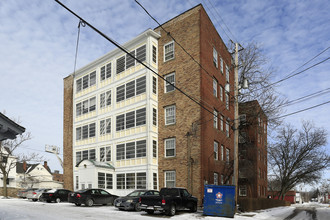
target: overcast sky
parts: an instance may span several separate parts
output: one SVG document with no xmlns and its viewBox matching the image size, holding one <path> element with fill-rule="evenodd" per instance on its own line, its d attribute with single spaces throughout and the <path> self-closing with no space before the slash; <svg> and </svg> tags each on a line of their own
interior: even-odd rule
<svg viewBox="0 0 330 220">
<path fill-rule="evenodd" d="M 61 168 L 55 156 L 47 153 L 43 153 L 45 144 L 58 145 L 62 151 L 63 139 L 63 78 L 72 73 L 74 68 L 74 61 L 77 33 L 78 19 L 52 0 L 11 0 L 0 2 L 0 112 L 6 111 L 6 115 L 11 118 L 19 118 L 22 126 L 32 133 L 33 139 L 27 142 L 22 148 L 25 152 L 34 151 L 43 154 L 47 160 L 52 170 Z M 224 0 L 219 1 L 207 0 L 203 1 L 191 0 L 184 1 L 174 0 L 161 1 L 139 0 L 141 4 L 161 23 L 165 22 L 170 19 L 200 3 L 202 3 L 217 29 L 226 44 L 231 39 L 245 45 L 252 41 L 259 43 L 262 47 L 272 66 L 276 69 L 274 82 L 283 78 L 312 58 L 330 46 L 330 3 L 325 0 L 294 1 L 280 0 L 267 1 L 261 0 L 238 1 Z M 120 43 L 124 43 L 149 28 L 153 28 L 158 25 L 132 0 L 97 0 L 93 1 L 85 0 L 63 0 L 62 2 L 107 35 Z M 277 91 L 289 100 L 293 100 L 325 89 L 325 93 L 307 101 L 287 106 L 285 114 L 301 110 L 330 101 L 329 95 L 330 79 L 329 75 L 330 59 L 321 64 L 278 85 Z M 77 68 L 82 67 L 115 48 L 111 44 L 89 28 L 81 28 Z M 285 121 L 299 126 L 302 120 L 312 120 L 316 126 L 323 127 L 330 131 L 329 103 L 313 109 L 286 117 Z M 313 65 L 330 57 L 330 48 L 298 71 Z"/>
</svg>

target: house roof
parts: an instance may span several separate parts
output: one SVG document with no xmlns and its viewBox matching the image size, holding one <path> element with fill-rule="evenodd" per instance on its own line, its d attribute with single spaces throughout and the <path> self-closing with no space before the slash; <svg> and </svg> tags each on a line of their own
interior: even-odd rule
<svg viewBox="0 0 330 220">
<path fill-rule="evenodd" d="M 21 134 L 24 132 L 25 132 L 25 128 L 19 125 L 10 119 L 6 116 L 4 114 L 0 113 L 0 141 L 8 139 L 15 139 L 16 137 L 16 135 Z"/>
<path fill-rule="evenodd" d="M 23 163 L 21 162 L 17 162 L 16 165 L 16 173 L 22 173 L 20 174 L 27 173 L 27 174 L 33 171 L 39 164 L 26 164 L 26 166 L 27 170 L 25 171 L 23 167 Z M 51 175 L 51 171 L 49 167 L 47 165 L 47 169 L 45 166 L 45 168 Z M 42 165 L 44 167 L 41 163 L 40 165 Z"/>
<path fill-rule="evenodd" d="M 88 161 L 92 163 L 95 167 L 99 167 L 111 169 L 115 170 L 115 169 L 111 164 L 106 162 L 102 162 L 91 160 L 81 160 L 76 166 L 76 167 L 80 167 L 78 166 L 84 161 Z"/>
</svg>

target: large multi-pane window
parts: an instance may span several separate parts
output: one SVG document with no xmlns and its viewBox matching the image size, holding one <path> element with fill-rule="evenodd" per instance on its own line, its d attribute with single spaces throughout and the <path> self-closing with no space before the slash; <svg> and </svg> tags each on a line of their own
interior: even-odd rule
<svg viewBox="0 0 330 220">
<path fill-rule="evenodd" d="M 137 173 L 136 176 L 136 188 L 139 189 L 146 189 L 146 173 Z"/>
<path fill-rule="evenodd" d="M 226 136 L 229 137 L 230 136 L 229 129 L 229 122 L 227 119 L 226 124 Z"/>
<path fill-rule="evenodd" d="M 165 82 L 165 93 L 167 93 L 175 90 L 175 72 L 170 74 L 169 74 L 164 77 L 166 81 Z"/>
<path fill-rule="evenodd" d="M 105 173 L 98 172 L 98 188 L 105 189 Z"/>
<path fill-rule="evenodd" d="M 218 68 L 218 53 L 214 47 L 213 49 L 213 62 L 216 68 Z"/>
<path fill-rule="evenodd" d="M 156 126 L 157 126 L 157 109 L 155 108 L 153 108 L 153 125 Z"/>
<path fill-rule="evenodd" d="M 223 60 L 220 56 L 220 70 L 223 75 Z"/>
<path fill-rule="evenodd" d="M 146 108 L 142 108 L 135 111 L 132 111 L 125 114 L 123 114 L 116 116 L 116 131 L 120 131 L 125 129 L 132 128 L 138 126 L 147 124 L 146 123 Z"/>
<path fill-rule="evenodd" d="M 152 79 L 152 92 L 155 94 L 157 94 L 157 81 L 156 77 L 153 76 Z"/>
<path fill-rule="evenodd" d="M 174 105 L 166 107 L 165 108 L 165 125 L 175 124 L 176 120 L 176 106 Z"/>
<path fill-rule="evenodd" d="M 158 183 L 157 185 L 158 182 L 157 173 L 153 173 L 153 189 L 156 190 L 158 189 Z"/>
<path fill-rule="evenodd" d="M 225 95 L 226 109 L 230 110 L 229 109 L 229 95 L 226 91 Z"/>
<path fill-rule="evenodd" d="M 111 105 L 111 90 L 108 91 L 100 94 L 100 108 L 103 108 Z"/>
<path fill-rule="evenodd" d="M 220 100 L 223 101 L 223 88 L 224 87 L 220 86 L 220 92 L 219 90 L 220 94 Z"/>
<path fill-rule="evenodd" d="M 101 147 L 100 150 L 100 161 L 102 162 L 106 162 L 111 161 L 111 147 Z"/>
<path fill-rule="evenodd" d="M 155 140 L 153 140 L 153 157 L 156 158 L 157 156 L 157 141 Z"/>
<path fill-rule="evenodd" d="M 126 189 L 135 189 L 135 173 L 127 173 L 126 176 Z"/>
<path fill-rule="evenodd" d="M 96 84 L 96 71 L 93 72 L 81 78 L 76 80 L 76 91 L 77 93 L 92 86 Z"/>
<path fill-rule="evenodd" d="M 127 173 L 125 174 L 117 174 L 117 189 L 146 189 L 146 173 Z"/>
<path fill-rule="evenodd" d="M 129 82 L 116 88 L 116 102 L 119 102 L 133 97 L 137 95 L 142 94 L 146 92 L 146 75 L 135 80 Z"/>
<path fill-rule="evenodd" d="M 226 149 L 226 162 L 229 163 L 230 159 L 230 151 L 227 147 Z"/>
<path fill-rule="evenodd" d="M 105 65 L 100 68 L 100 77 L 101 81 L 102 81 L 111 77 L 111 63 L 109 63 Z"/>
<path fill-rule="evenodd" d="M 76 163 L 77 165 L 80 161 L 85 160 L 95 160 L 96 158 L 96 151 L 95 149 L 91 149 L 89 150 L 77 151 L 76 154 Z"/>
<path fill-rule="evenodd" d="M 171 42 L 164 45 L 164 62 L 168 61 L 172 59 L 174 59 L 174 42 Z"/>
<path fill-rule="evenodd" d="M 96 97 L 92 97 L 92 98 L 86 100 L 78 103 L 76 105 L 76 116 L 79 116 L 96 110 Z"/>
<path fill-rule="evenodd" d="M 176 185 L 176 172 L 174 171 L 165 171 L 165 187 L 175 187 Z"/>
<path fill-rule="evenodd" d="M 214 141 L 214 159 L 217 160 L 218 160 L 219 156 L 218 155 L 218 142 Z"/>
<path fill-rule="evenodd" d="M 153 44 L 152 49 L 152 61 L 155 63 L 157 63 L 157 49 Z"/>
<path fill-rule="evenodd" d="M 106 174 L 106 189 L 113 189 L 113 174 Z"/>
<path fill-rule="evenodd" d="M 87 139 L 88 138 L 95 137 L 95 123 L 90 123 L 92 124 L 85 125 L 81 127 L 77 127 L 76 130 L 76 138 L 77 142 L 79 140 Z"/>
<path fill-rule="evenodd" d="M 142 140 L 134 142 L 129 142 L 125 144 L 119 144 L 116 146 L 117 152 L 116 159 L 119 160 L 130 159 L 146 157 L 146 140 Z"/>
<path fill-rule="evenodd" d="M 174 157 L 176 152 L 176 139 L 174 138 L 167 138 L 169 139 L 165 139 L 165 157 Z"/>
<path fill-rule="evenodd" d="M 221 145 L 221 153 L 220 151 L 221 155 L 221 161 L 225 160 L 224 159 L 224 147 L 225 146 Z"/>
<path fill-rule="evenodd" d="M 107 118 L 109 119 L 100 120 L 100 135 L 110 134 L 111 132 L 111 118 Z"/>
<path fill-rule="evenodd" d="M 213 119 L 214 124 L 213 122 L 214 128 L 218 129 L 218 112 L 215 110 L 214 110 L 213 115 L 214 121 Z"/>
<path fill-rule="evenodd" d="M 124 55 L 116 60 L 116 66 L 117 66 L 116 70 L 116 74 L 119 74 L 127 69 L 139 64 L 139 63 L 136 59 L 142 62 L 146 61 L 146 45 L 144 45 L 130 52 L 131 55 L 128 54 Z M 137 58 L 135 59 L 133 57 Z"/>
<path fill-rule="evenodd" d="M 224 124 L 224 118 L 221 114 L 220 117 L 220 128 L 222 132 L 223 130 L 224 126 L 223 128 Z"/>
<path fill-rule="evenodd" d="M 217 96 L 217 89 L 218 83 L 216 79 L 213 79 L 213 94 L 216 98 Z"/>
<path fill-rule="evenodd" d="M 226 80 L 229 84 L 229 68 L 227 64 L 226 67 Z"/>
<path fill-rule="evenodd" d="M 117 189 L 125 189 L 125 174 L 117 174 L 116 178 L 117 180 Z"/>
</svg>

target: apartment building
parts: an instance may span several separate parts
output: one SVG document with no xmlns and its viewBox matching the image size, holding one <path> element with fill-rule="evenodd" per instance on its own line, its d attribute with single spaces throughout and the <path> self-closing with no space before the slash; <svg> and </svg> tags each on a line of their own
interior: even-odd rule
<svg viewBox="0 0 330 220">
<path fill-rule="evenodd" d="M 177 86 L 200 103 L 201 105 L 196 104 L 182 93 L 166 82 L 159 80 L 158 103 L 159 123 L 158 127 L 159 137 L 158 141 L 159 183 L 160 187 L 186 187 L 193 195 L 197 196 L 201 203 L 204 191 L 204 184 L 233 184 L 233 162 L 234 134 L 232 129 L 234 117 L 234 70 L 231 55 L 201 4 L 170 20 L 155 29 L 161 36 L 158 42 L 159 52 L 158 65 L 160 74 L 167 80 Z"/>
<path fill-rule="evenodd" d="M 144 62 L 168 81 L 163 80 L 117 49 L 95 61 L 64 79 L 64 178 L 65 188 L 76 189 L 91 187 L 100 187 L 116 194 L 121 195 L 138 188 L 158 189 L 162 187 L 186 187 L 193 195 L 198 197 L 201 204 L 204 191 L 204 184 L 233 184 L 233 170 L 234 134 L 232 129 L 234 118 L 234 70 L 231 55 L 201 4 L 166 22 L 153 30 L 148 30 L 123 46 L 139 59 L 142 59 L 139 51 L 145 48 Z M 185 95 L 188 95 L 201 104 L 195 103 Z"/>
<path fill-rule="evenodd" d="M 240 126 L 239 133 L 239 177 L 238 181 L 239 189 L 239 196 L 255 198 L 267 196 L 267 118 L 256 100 L 239 104 Z"/>
<path fill-rule="evenodd" d="M 64 79 L 64 178 L 65 188 L 74 190 L 88 188 L 103 188 L 116 195 L 124 195 L 135 189 L 158 188 L 158 163 L 157 154 L 158 136 L 157 117 L 158 105 L 157 86 L 158 80 L 156 74 L 119 49 L 118 48 L 80 69 Z M 149 29 L 123 45 L 131 54 L 151 68 L 154 72 L 158 73 L 157 55 L 159 34 Z"/>
</svg>

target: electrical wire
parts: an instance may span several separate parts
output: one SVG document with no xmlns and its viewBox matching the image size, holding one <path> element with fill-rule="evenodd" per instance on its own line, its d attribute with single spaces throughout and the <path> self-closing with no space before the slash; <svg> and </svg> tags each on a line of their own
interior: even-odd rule
<svg viewBox="0 0 330 220">
<path fill-rule="evenodd" d="M 330 88 L 326 88 L 328 89 L 325 89 L 312 93 L 308 95 L 306 95 L 302 97 L 292 100 L 289 101 L 280 105 L 279 106 L 279 107 L 283 106 L 287 106 L 299 103 L 300 102 L 308 100 L 312 98 L 315 98 L 330 92 Z"/>
</svg>

